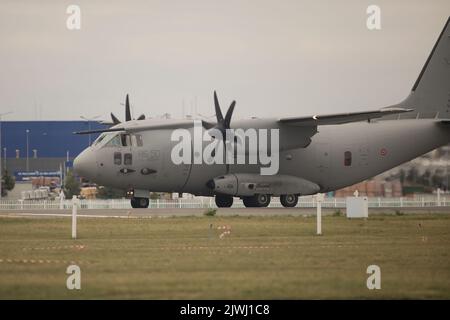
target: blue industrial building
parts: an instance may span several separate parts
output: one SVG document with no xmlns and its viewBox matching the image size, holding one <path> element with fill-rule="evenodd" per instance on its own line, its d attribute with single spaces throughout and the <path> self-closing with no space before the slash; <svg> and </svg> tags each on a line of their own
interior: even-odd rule
<svg viewBox="0 0 450 320">
<path fill-rule="evenodd" d="M 17 158 L 17 149 L 20 158 L 26 157 L 27 139 L 28 135 L 28 141 L 29 157 L 33 157 L 33 150 L 36 150 L 37 158 L 65 158 L 68 151 L 71 158 L 75 157 L 84 149 L 89 146 L 89 141 L 96 139 L 98 135 L 76 135 L 72 132 L 93 129 L 98 129 L 105 128 L 105 126 L 96 122 L 78 121 L 2 121 L 1 136 L 2 156 L 5 157 L 4 152 L 6 147 L 6 158 Z"/>
<path fill-rule="evenodd" d="M 107 127 L 97 122 L 79 121 L 3 121 L 1 124 L 1 154 L 3 162 L 2 166 L 6 167 L 8 171 L 17 175 L 18 172 L 31 171 L 55 171 L 59 170 L 61 163 L 66 164 L 69 157 L 69 163 L 86 148 L 98 137 L 98 134 L 86 135 L 76 135 L 72 132 L 94 129 L 101 129 Z"/>
</svg>

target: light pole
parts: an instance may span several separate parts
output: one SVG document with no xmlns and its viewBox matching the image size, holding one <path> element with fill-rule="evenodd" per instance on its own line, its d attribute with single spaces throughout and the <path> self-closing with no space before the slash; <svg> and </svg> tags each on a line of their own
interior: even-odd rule
<svg viewBox="0 0 450 320">
<path fill-rule="evenodd" d="M 91 121 L 93 121 L 99 118 L 100 118 L 100 116 L 96 116 L 91 118 L 83 117 L 85 116 L 80 116 L 80 118 L 87 121 L 88 123 L 88 129 L 90 132 L 91 128 Z M 92 143 L 91 134 L 89 134 L 89 145 L 90 147 Z"/>
<path fill-rule="evenodd" d="M 2 117 L 12 113 L 13 112 L 8 112 L 4 113 L 1 113 L 0 116 L 0 150 L 2 150 Z M 2 197 L 2 182 L 1 184 L 3 177 L 2 179 L 3 170 L 1 162 L 1 154 L 0 157 L 0 201 Z M 5 164 L 6 162 L 6 156 L 5 158 Z M 6 148 L 5 149 L 6 151 Z"/>
<path fill-rule="evenodd" d="M 26 170 L 28 173 L 29 169 L 29 135 L 30 131 L 28 128 L 26 131 Z"/>
</svg>

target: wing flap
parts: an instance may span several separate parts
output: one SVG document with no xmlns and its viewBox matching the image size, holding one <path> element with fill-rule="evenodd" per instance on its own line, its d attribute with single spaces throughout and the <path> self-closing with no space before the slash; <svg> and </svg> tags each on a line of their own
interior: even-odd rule
<svg viewBox="0 0 450 320">
<path fill-rule="evenodd" d="M 303 117 L 283 118 L 278 121 L 281 123 L 296 126 L 308 126 L 331 125 L 335 125 L 363 121 L 367 121 L 373 119 L 380 118 L 384 116 L 409 112 L 413 111 L 413 109 L 409 109 L 393 107 L 387 107 L 379 110 L 349 113 L 334 114 L 326 115 L 316 115 L 307 117 Z"/>
</svg>

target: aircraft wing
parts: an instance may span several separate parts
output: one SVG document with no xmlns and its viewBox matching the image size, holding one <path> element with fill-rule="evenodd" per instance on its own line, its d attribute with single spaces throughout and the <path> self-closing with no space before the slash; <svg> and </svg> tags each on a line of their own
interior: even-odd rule
<svg viewBox="0 0 450 320">
<path fill-rule="evenodd" d="M 74 132 L 74 134 L 82 135 L 98 133 L 109 132 L 121 132 L 119 131 L 128 132 L 145 131 L 149 130 L 166 129 L 171 129 L 190 128 L 193 124 L 193 120 L 152 120 L 151 122 L 135 121 L 123 123 L 114 127 L 102 129 L 85 131 Z"/>
<path fill-rule="evenodd" d="M 338 114 L 322 115 L 316 115 L 308 117 L 303 117 L 285 118 L 279 119 L 279 123 L 295 126 L 308 126 L 331 125 L 343 124 L 353 122 L 366 121 L 389 115 L 398 114 L 413 111 L 413 109 L 409 109 L 394 107 L 379 109 L 381 110 Z M 151 122 L 135 121 L 131 121 L 123 123 L 111 128 L 86 131 L 74 132 L 76 134 L 89 134 L 107 132 L 120 132 L 118 131 L 130 132 L 151 130 L 164 129 L 169 129 L 190 128 L 193 124 L 193 120 L 152 120 Z M 204 121 L 201 122 L 206 129 L 211 129 L 215 124 Z"/>
<path fill-rule="evenodd" d="M 353 122 L 366 121 L 373 119 L 380 118 L 384 116 L 403 113 L 413 111 L 413 109 L 409 109 L 394 107 L 389 107 L 378 110 L 359 112 L 324 115 L 316 115 L 307 117 L 303 117 L 283 118 L 279 120 L 280 123 L 295 126 L 310 126 L 329 125 L 333 125 L 349 123 Z"/>
</svg>

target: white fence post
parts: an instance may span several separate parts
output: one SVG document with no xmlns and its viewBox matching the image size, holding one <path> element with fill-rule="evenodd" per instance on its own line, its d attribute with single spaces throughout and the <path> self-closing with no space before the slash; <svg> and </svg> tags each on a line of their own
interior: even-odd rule
<svg viewBox="0 0 450 320">
<path fill-rule="evenodd" d="M 322 235 L 322 203 L 324 199 L 324 195 L 322 194 L 317 194 L 315 198 L 316 198 L 317 212 L 317 235 Z"/>
<path fill-rule="evenodd" d="M 73 196 L 72 203 L 72 239 L 76 239 L 77 237 L 77 214 L 78 200 L 76 196 Z"/>
</svg>

